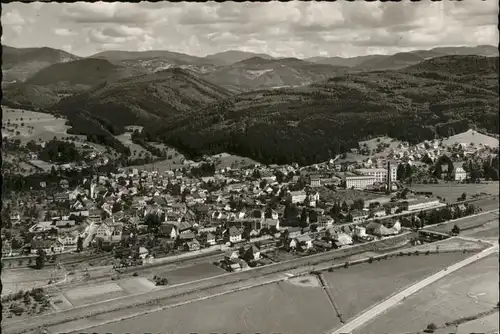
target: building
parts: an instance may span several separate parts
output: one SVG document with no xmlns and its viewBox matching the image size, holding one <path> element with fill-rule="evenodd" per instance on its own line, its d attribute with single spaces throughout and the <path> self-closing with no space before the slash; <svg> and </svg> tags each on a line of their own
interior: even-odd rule
<svg viewBox="0 0 500 334">
<path fill-rule="evenodd" d="M 228 233 L 228 241 L 232 243 L 236 243 L 241 241 L 242 239 L 242 232 L 237 228 L 233 226 L 229 228 Z"/>
<path fill-rule="evenodd" d="M 426 199 L 419 200 L 413 201 L 407 201 L 401 202 L 401 209 L 404 211 L 415 211 L 445 206 L 445 204 L 441 203 L 438 199 L 434 198 L 428 198 Z"/>
<path fill-rule="evenodd" d="M 467 178 L 467 174 L 465 170 L 461 167 L 456 167 L 453 172 L 453 176 L 455 181 L 462 181 L 466 179 Z"/>
<path fill-rule="evenodd" d="M 289 195 L 289 199 L 290 199 L 292 203 L 300 203 L 304 202 L 307 196 L 307 195 L 305 191 L 291 191 Z"/>
<path fill-rule="evenodd" d="M 388 169 L 382 168 L 367 168 L 357 169 L 357 171 L 364 175 L 368 176 L 372 176 L 375 177 L 375 182 L 385 183 L 388 181 L 389 169 L 390 171 L 390 180 L 392 181 L 396 181 L 397 179 L 397 168 L 398 167 L 389 165 Z"/>
<path fill-rule="evenodd" d="M 317 175 L 310 175 L 309 178 L 310 182 L 310 186 L 313 187 L 320 187 L 321 185 L 321 180 L 319 176 Z"/>
<path fill-rule="evenodd" d="M 352 189 L 350 188 L 359 189 L 364 189 L 369 186 L 374 184 L 376 182 L 376 178 L 373 176 L 369 176 L 361 175 L 363 176 L 351 175 L 344 175 L 344 178 L 346 189 Z"/>
<path fill-rule="evenodd" d="M 111 221 L 112 222 L 104 222 L 97 228 L 96 233 L 96 239 L 100 239 L 104 241 L 113 242 L 118 242 L 122 240 L 123 224 L 121 223 L 115 223 Z"/>
</svg>

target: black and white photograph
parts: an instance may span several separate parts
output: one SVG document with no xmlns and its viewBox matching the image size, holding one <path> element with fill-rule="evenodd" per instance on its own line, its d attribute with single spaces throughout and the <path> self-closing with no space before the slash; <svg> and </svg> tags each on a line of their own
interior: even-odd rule
<svg viewBox="0 0 500 334">
<path fill-rule="evenodd" d="M 97 2 L 7 1 L 1 4 L 2 90 L 1 332 L 8 334 L 106 333 L 219 334 L 499 334 L 499 2 L 495 0 L 336 1 L 198 2 Z"/>
</svg>

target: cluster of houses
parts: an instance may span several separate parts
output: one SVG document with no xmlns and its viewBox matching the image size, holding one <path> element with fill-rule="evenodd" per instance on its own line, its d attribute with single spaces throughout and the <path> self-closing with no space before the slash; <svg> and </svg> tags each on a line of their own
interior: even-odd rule
<svg viewBox="0 0 500 334">
<path fill-rule="evenodd" d="M 311 248 L 326 249 L 348 245 L 355 240 L 370 240 L 370 235 L 383 236 L 387 234 L 383 227 L 363 230 L 362 227 L 351 228 L 341 223 L 360 223 L 372 218 L 379 218 L 405 210 L 410 211 L 442 205 L 438 200 L 410 198 L 395 203 L 387 196 L 365 202 L 365 208 L 353 209 L 353 201 L 346 200 L 339 215 L 334 219 L 330 213 L 335 204 L 322 201 L 319 189 L 324 186 L 339 185 L 343 180 L 333 174 L 339 169 L 334 163 L 326 170 L 313 167 L 300 169 L 296 166 L 251 166 L 239 169 L 223 168 L 206 177 L 194 177 L 189 169 L 199 167 L 201 163 L 193 163 L 186 168 L 160 173 L 156 171 L 121 170 L 116 174 L 101 175 L 84 181 L 82 185 L 70 190 L 67 181 L 61 179 L 59 191 L 46 200 L 60 209 L 49 211 L 46 219 L 34 223 L 29 230 L 34 236 L 31 242 L 31 253 L 43 248 L 48 253 L 59 253 L 76 249 L 80 239 L 83 248 L 105 244 L 115 244 L 134 235 L 154 234 L 172 248 L 194 251 L 217 245 L 230 245 L 233 249 L 242 246 L 249 248 L 244 253 L 260 254 L 263 248 L 272 249 L 280 245 L 291 251 L 306 251 Z M 395 180 L 394 170 L 390 168 L 366 168 L 360 171 L 378 182 L 386 182 L 388 177 Z M 293 216 L 285 217 L 285 209 L 292 204 L 297 208 Z M 307 217 L 302 217 L 305 209 Z"/>
</svg>

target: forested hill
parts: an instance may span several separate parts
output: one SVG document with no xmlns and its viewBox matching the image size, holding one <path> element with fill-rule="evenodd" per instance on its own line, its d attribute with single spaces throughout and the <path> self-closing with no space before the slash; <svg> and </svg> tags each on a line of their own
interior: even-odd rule
<svg viewBox="0 0 500 334">
<path fill-rule="evenodd" d="M 267 163 L 284 163 L 295 162 L 306 164 L 323 161 L 336 154 L 357 146 L 358 141 L 375 135 L 385 135 L 415 143 L 438 136 L 447 136 L 468 130 L 471 125 L 498 134 L 498 58 L 491 58 L 471 56 L 454 56 L 427 60 L 414 67 L 396 71 L 382 71 L 351 74 L 330 79 L 326 82 L 306 87 L 244 93 L 203 109 L 175 115 L 167 123 L 149 128 L 149 135 L 175 146 L 191 155 L 211 154 L 224 151 L 246 156 Z"/>
<path fill-rule="evenodd" d="M 75 131 L 86 134 L 92 132 L 92 128 L 87 128 L 81 120 L 85 119 L 111 125 L 111 133 L 116 134 L 123 132 L 123 127 L 129 125 L 141 125 L 154 124 L 159 121 L 167 120 L 171 116 L 193 110 L 228 97 L 229 93 L 224 89 L 199 78 L 194 74 L 180 69 L 170 69 L 151 74 L 131 77 L 108 83 L 103 83 L 89 90 L 63 99 L 51 108 L 54 112 L 62 114 L 69 118 Z"/>
</svg>

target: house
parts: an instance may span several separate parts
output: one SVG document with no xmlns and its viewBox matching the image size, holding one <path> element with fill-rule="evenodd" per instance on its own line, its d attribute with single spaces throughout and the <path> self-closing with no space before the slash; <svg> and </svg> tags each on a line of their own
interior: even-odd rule
<svg viewBox="0 0 500 334">
<path fill-rule="evenodd" d="M 224 260 L 228 262 L 239 258 L 239 252 L 235 250 L 231 250 L 227 252 L 226 252 L 224 256 Z"/>
<path fill-rule="evenodd" d="M 347 234 L 345 233 L 338 233 L 335 239 L 337 246 L 343 246 L 352 244 L 353 242 L 352 238 Z"/>
<path fill-rule="evenodd" d="M 329 216 L 319 216 L 317 222 L 318 229 L 327 229 L 333 225 L 334 221 L 334 219 Z"/>
<path fill-rule="evenodd" d="M 455 181 L 462 181 L 466 180 L 467 176 L 467 174 L 465 170 L 461 167 L 455 167 L 454 171 L 453 172 L 453 176 Z"/>
<path fill-rule="evenodd" d="M 380 223 L 372 222 L 366 226 L 366 233 L 380 237 L 387 236 L 394 234 L 393 230 L 388 228 L 381 224 Z"/>
<path fill-rule="evenodd" d="M 200 250 L 200 243 L 195 239 L 190 241 L 189 241 L 184 244 L 185 249 L 189 251 L 195 251 Z"/>
<path fill-rule="evenodd" d="M 78 233 L 72 233 L 74 234 L 69 234 L 63 235 L 58 237 L 58 241 L 65 246 L 69 246 L 76 245 L 79 237 Z"/>
<path fill-rule="evenodd" d="M 105 221 L 97 228 L 96 233 L 96 239 L 99 239 L 104 241 L 113 242 L 117 242 L 121 241 L 122 237 L 123 227 L 123 223 L 116 223 L 112 221 Z"/>
<path fill-rule="evenodd" d="M 286 232 L 288 235 L 288 239 L 293 239 L 301 235 L 302 233 L 302 229 L 299 227 L 288 227 L 286 231 L 288 232 Z"/>
<path fill-rule="evenodd" d="M 307 250 L 311 248 L 312 248 L 312 240 L 310 236 L 308 235 L 301 235 L 292 240 L 293 241 L 295 241 L 295 248 L 299 248 L 302 250 Z"/>
<path fill-rule="evenodd" d="M 370 212 L 372 213 L 374 217 L 382 217 L 386 215 L 386 211 L 385 208 L 381 207 L 374 209 Z"/>
<path fill-rule="evenodd" d="M 259 248 L 254 245 L 253 245 L 249 247 L 249 248 L 245 250 L 243 255 L 243 259 L 247 261 L 254 261 L 259 260 L 261 256 L 261 252 Z"/>
<path fill-rule="evenodd" d="M 352 222 L 354 223 L 358 223 L 364 221 L 367 217 L 368 219 L 368 215 L 366 212 L 358 210 L 355 210 L 350 213 L 350 214 L 352 218 Z"/>
<path fill-rule="evenodd" d="M 184 241 L 191 241 L 195 239 L 195 234 L 192 232 L 188 232 L 186 233 L 182 233 L 178 235 L 179 240 Z"/>
<path fill-rule="evenodd" d="M 61 242 L 57 240 L 53 240 L 49 239 L 45 240 L 40 238 L 37 238 L 32 240 L 31 245 L 31 252 L 32 254 L 36 254 L 39 249 L 43 250 L 47 254 L 53 254 L 60 253 L 64 251 L 64 246 Z"/>
<path fill-rule="evenodd" d="M 233 226 L 232 227 L 231 226 L 227 232 L 227 235 L 226 240 L 232 243 L 236 243 L 241 241 L 242 239 L 242 234 L 241 230 Z"/>
<path fill-rule="evenodd" d="M 160 234 L 164 237 L 172 239 L 175 239 L 177 236 L 176 226 L 172 224 L 167 224 L 169 223 L 160 225 L 159 230 L 160 230 Z"/>
<path fill-rule="evenodd" d="M 55 226 L 58 228 L 70 228 L 75 226 L 76 222 L 73 220 L 58 220 L 60 221 L 56 221 Z"/>
<path fill-rule="evenodd" d="M 314 188 L 315 187 L 320 187 L 321 185 L 321 180 L 319 175 L 310 175 L 309 178 L 310 186 Z"/>
<path fill-rule="evenodd" d="M 139 258 L 144 259 L 148 256 L 149 252 L 145 247 L 139 247 Z"/>
<path fill-rule="evenodd" d="M 356 226 L 354 230 L 354 235 L 360 238 L 362 238 L 366 237 L 366 228 L 361 226 Z"/>
<path fill-rule="evenodd" d="M 211 246 L 215 245 L 216 243 L 216 238 L 214 234 L 210 233 L 209 232 L 206 236 L 206 245 Z"/>
<path fill-rule="evenodd" d="M 289 200 L 293 203 L 301 203 L 305 201 L 307 197 L 307 195 L 305 191 L 301 190 L 302 191 L 291 191 L 289 194 Z"/>
<path fill-rule="evenodd" d="M 277 219 L 263 219 L 261 223 L 262 228 L 266 228 L 270 229 L 274 227 L 277 230 L 281 229 L 280 228 L 279 220 Z"/>
<path fill-rule="evenodd" d="M 314 240 L 313 242 L 313 246 L 321 250 L 329 250 L 333 248 L 333 246 L 331 242 L 329 242 L 321 240 Z"/>
</svg>

